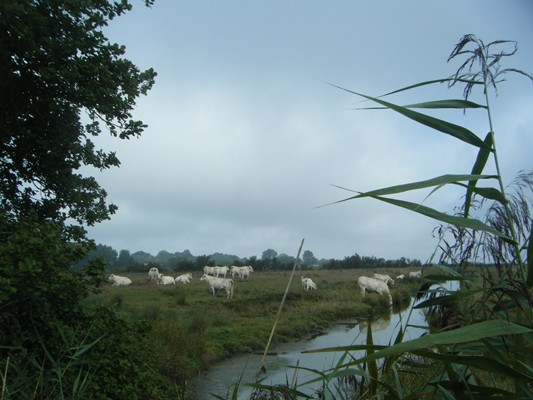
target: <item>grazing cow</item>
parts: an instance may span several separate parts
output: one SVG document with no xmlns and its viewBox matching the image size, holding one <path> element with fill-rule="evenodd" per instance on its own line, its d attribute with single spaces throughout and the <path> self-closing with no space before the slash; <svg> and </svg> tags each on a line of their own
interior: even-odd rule
<svg viewBox="0 0 533 400">
<path fill-rule="evenodd" d="M 401 280 L 405 279 L 405 275 L 403 274 L 398 275 L 395 279 L 397 280 Z"/>
<path fill-rule="evenodd" d="M 362 295 L 365 296 L 366 293 L 375 292 L 381 295 L 387 295 L 389 299 L 389 304 L 392 305 L 392 298 L 389 289 L 388 285 L 384 282 L 380 280 L 373 278 L 362 276 L 358 278 L 358 284 Z"/>
<path fill-rule="evenodd" d="M 374 273 L 373 276 L 374 278 L 382 281 L 386 283 L 388 284 L 386 285 L 394 285 L 394 281 L 389 275 L 383 274 Z"/>
<path fill-rule="evenodd" d="M 133 282 L 129 278 L 111 274 L 108 279 L 112 284 L 112 286 L 126 286 L 131 284 Z"/>
<path fill-rule="evenodd" d="M 189 273 L 182 274 L 175 278 L 175 283 L 181 283 L 185 284 L 186 283 L 190 283 L 192 279 L 192 273 L 189 272 Z"/>
<path fill-rule="evenodd" d="M 229 299 L 233 298 L 234 281 L 231 279 L 216 277 L 211 276 L 204 273 L 200 279 L 202 281 L 206 281 L 208 284 L 214 296 L 215 296 L 217 290 L 225 290 L 227 294 L 227 298 Z"/>
<path fill-rule="evenodd" d="M 175 284 L 175 282 L 174 278 L 170 276 L 166 276 L 160 273 L 158 276 L 157 284 L 160 285 L 164 285 Z"/>
<path fill-rule="evenodd" d="M 409 278 L 414 279 L 420 279 L 422 275 L 422 271 L 412 271 L 410 272 L 409 273 Z"/>
<path fill-rule="evenodd" d="M 158 268 L 154 267 L 150 268 L 148 275 L 150 281 L 156 281 L 158 278 L 159 272 Z"/>
<path fill-rule="evenodd" d="M 302 276 L 301 279 L 304 290 L 308 291 L 311 290 L 315 290 L 317 289 L 317 285 L 313 282 L 311 278 L 307 278 Z"/>
</svg>

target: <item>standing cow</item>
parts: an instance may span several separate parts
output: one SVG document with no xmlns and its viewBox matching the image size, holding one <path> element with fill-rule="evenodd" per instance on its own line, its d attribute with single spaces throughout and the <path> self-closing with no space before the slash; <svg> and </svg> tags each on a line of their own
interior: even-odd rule
<svg viewBox="0 0 533 400">
<path fill-rule="evenodd" d="M 148 277 L 150 281 L 157 281 L 159 275 L 159 271 L 158 268 L 154 267 L 151 267 L 148 273 Z"/>
<path fill-rule="evenodd" d="M 229 299 L 233 298 L 234 284 L 233 278 L 231 279 L 216 277 L 211 276 L 204 273 L 200 279 L 202 281 L 206 281 L 208 284 L 214 296 L 215 296 L 217 290 L 225 290 L 227 294 L 227 298 Z"/>
<path fill-rule="evenodd" d="M 366 293 L 374 292 L 382 295 L 386 295 L 389 300 L 389 304 L 392 305 L 392 297 L 390 293 L 388 285 L 384 282 L 380 280 L 373 278 L 362 276 L 358 278 L 358 283 L 361 293 L 364 297 Z"/>
</svg>

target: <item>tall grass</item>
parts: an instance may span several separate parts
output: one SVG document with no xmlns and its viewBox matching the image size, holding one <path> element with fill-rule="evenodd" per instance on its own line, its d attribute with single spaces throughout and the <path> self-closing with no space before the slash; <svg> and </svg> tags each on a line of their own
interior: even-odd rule
<svg viewBox="0 0 533 400">
<path fill-rule="evenodd" d="M 341 362 L 328 371 L 316 371 L 317 381 L 323 382 L 318 398 L 441 398 L 446 399 L 463 398 L 476 399 L 495 398 L 533 399 L 533 304 L 531 290 L 533 283 L 533 254 L 531 208 L 532 172 L 526 173 L 518 179 L 518 190 L 513 191 L 503 180 L 490 101 L 491 95 L 502 81 L 505 74 L 517 73 L 533 81 L 533 77 L 518 69 L 500 67 L 504 58 L 516 54 L 516 42 L 498 41 L 487 44 L 472 35 L 465 35 L 454 48 L 448 60 L 460 60 L 460 67 L 451 77 L 419 83 L 376 97 L 333 85 L 340 89 L 377 104 L 379 108 L 390 110 L 443 134 L 462 145 L 477 148 L 477 153 L 471 171 L 463 174 L 449 174 L 423 180 L 355 194 L 338 202 L 345 202 L 369 197 L 431 218 L 438 222 L 439 243 L 433 257 L 440 255 L 440 272 L 435 274 L 425 273 L 425 283 L 420 289 L 420 301 L 415 308 L 425 310 L 431 323 L 427 326 L 428 334 L 405 342 L 403 330 L 387 345 L 373 345 L 372 331 L 368 329 L 366 344 L 318 350 L 341 352 Z M 423 205 L 391 197 L 400 193 L 429 188 L 431 196 L 447 185 L 461 186 L 465 191 L 464 200 L 456 213 L 451 214 Z M 392 95 L 442 83 L 452 86 L 464 85 L 464 98 L 432 101 L 403 106 L 384 100 Z M 465 127 L 419 112 L 414 109 L 452 109 L 486 112 L 488 134 L 480 137 Z M 435 284 L 445 277 L 460 282 L 460 290 L 437 289 Z M 339 386 L 337 377 L 355 376 L 352 387 L 357 394 Z M 468 99 L 476 88 L 481 88 L 483 101 L 476 103 Z M 297 398 L 298 385 L 290 388 L 290 395 L 275 398 Z M 474 267 L 480 262 L 493 264 L 496 268 Z M 353 351 L 365 350 L 365 357 L 353 357 Z M 483 174 L 492 164 L 496 174 Z M 488 212 L 483 216 L 481 212 L 486 209 L 488 203 Z"/>
</svg>

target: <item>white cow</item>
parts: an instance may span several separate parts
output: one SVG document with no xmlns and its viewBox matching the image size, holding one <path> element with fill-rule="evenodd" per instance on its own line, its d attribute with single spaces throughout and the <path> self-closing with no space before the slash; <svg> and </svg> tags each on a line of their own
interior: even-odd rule
<svg viewBox="0 0 533 400">
<path fill-rule="evenodd" d="M 254 272 L 252 266 L 241 266 L 239 272 L 239 276 L 241 279 L 245 279 L 245 277 L 247 281 L 251 272 Z"/>
<path fill-rule="evenodd" d="M 129 278 L 116 275 L 112 274 L 109 275 L 108 281 L 112 283 L 112 286 L 126 286 L 131 284 L 133 282 Z"/>
<path fill-rule="evenodd" d="M 229 270 L 229 267 L 225 266 L 215 266 L 215 276 L 218 277 L 221 275 L 225 278 Z"/>
<path fill-rule="evenodd" d="M 392 305 L 392 298 L 389 289 L 388 285 L 383 281 L 373 278 L 362 276 L 357 279 L 362 296 L 363 295 L 364 297 L 366 293 L 375 292 L 381 295 L 387 295 L 389 299 L 389 304 Z"/>
<path fill-rule="evenodd" d="M 383 274 L 374 273 L 373 276 L 374 278 L 382 281 L 386 283 L 388 284 L 386 285 L 394 285 L 394 281 L 389 275 Z"/>
<path fill-rule="evenodd" d="M 174 278 L 170 276 L 166 276 L 160 273 L 158 276 L 157 283 L 159 285 L 164 285 L 175 284 L 175 282 Z"/>
<path fill-rule="evenodd" d="M 241 267 L 237 266 L 234 266 L 234 265 L 230 267 L 230 273 L 233 279 L 234 277 L 235 279 L 235 274 L 237 274 L 238 276 Z"/>
<path fill-rule="evenodd" d="M 192 273 L 189 272 L 189 273 L 182 274 L 175 278 L 175 283 L 181 283 L 185 284 L 186 283 L 190 283 L 192 279 Z"/>
<path fill-rule="evenodd" d="M 230 272 L 233 278 L 234 278 L 236 274 L 241 280 L 245 279 L 248 280 L 250 272 L 254 272 L 253 268 L 250 266 L 231 266 L 230 268 Z"/>
<path fill-rule="evenodd" d="M 225 290 L 227 294 L 227 298 L 229 299 L 233 298 L 234 283 L 233 279 L 231 279 L 216 277 L 211 276 L 204 273 L 200 279 L 202 281 L 206 281 L 208 284 L 214 296 L 215 296 L 217 290 Z"/>
<path fill-rule="evenodd" d="M 395 279 L 397 280 L 401 280 L 405 279 L 405 275 L 403 274 L 398 275 Z"/>
<path fill-rule="evenodd" d="M 410 272 L 409 273 L 409 278 L 414 279 L 420 279 L 422 275 L 422 271 L 412 271 Z"/>
<path fill-rule="evenodd" d="M 154 267 L 151 267 L 148 273 L 149 280 L 153 281 L 158 279 L 159 272 L 158 268 Z"/>
<path fill-rule="evenodd" d="M 211 266 L 204 266 L 203 270 L 204 274 L 209 275 L 215 276 L 216 274 L 217 267 Z"/>
<path fill-rule="evenodd" d="M 317 285 L 313 282 L 311 278 L 307 278 L 302 276 L 301 279 L 304 290 L 308 291 L 309 290 L 315 290 L 317 289 Z"/>
</svg>

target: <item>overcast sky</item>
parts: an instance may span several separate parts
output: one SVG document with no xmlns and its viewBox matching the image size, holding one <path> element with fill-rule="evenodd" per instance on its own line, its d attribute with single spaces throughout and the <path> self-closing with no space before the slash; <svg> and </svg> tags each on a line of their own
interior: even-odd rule
<svg viewBox="0 0 533 400">
<path fill-rule="evenodd" d="M 436 244 L 431 232 L 438 222 L 368 198 L 315 209 L 351 195 L 331 185 L 362 191 L 435 177 L 447 173 L 469 173 L 477 153 L 476 149 L 412 122 L 390 111 L 354 109 L 372 105 L 324 82 L 376 96 L 406 85 L 452 75 L 460 62 L 446 59 L 463 34 L 474 34 L 487 43 L 498 39 L 516 40 L 519 47 L 517 55 L 504 61 L 504 66 L 518 68 L 533 74 L 533 2 L 527 0 L 377 1 L 185 1 L 157 0 L 152 8 L 143 7 L 141 0 L 133 1 L 135 10 L 111 22 L 107 33 L 110 40 L 126 46 L 126 56 L 142 69 L 153 67 L 158 74 L 154 88 L 139 100 L 133 116 L 149 125 L 140 139 L 125 141 L 103 137 L 97 141 L 104 149 L 116 151 L 122 166 L 95 176 L 119 209 L 112 219 L 89 229 L 89 236 L 98 243 L 111 246 L 116 250 L 145 251 L 155 255 L 161 250 L 172 252 L 190 250 L 195 256 L 220 252 L 244 257 L 259 256 L 267 249 L 295 256 L 302 239 L 317 258 L 342 258 L 355 254 L 393 259 L 404 257 L 428 260 Z M 504 178 L 509 181 L 521 170 L 533 170 L 533 83 L 518 75 L 509 75 L 492 102 L 495 129 Z M 444 189 L 425 200 L 430 191 L 415 192 L 402 197 L 450 213 L 461 200 L 462 192 L 455 189 Z M 442 85 L 388 98 L 400 104 L 448 98 L 460 98 L 462 92 Z M 489 130 L 486 115 L 479 111 L 434 114 L 468 128 L 483 138 Z"/>
</svg>

